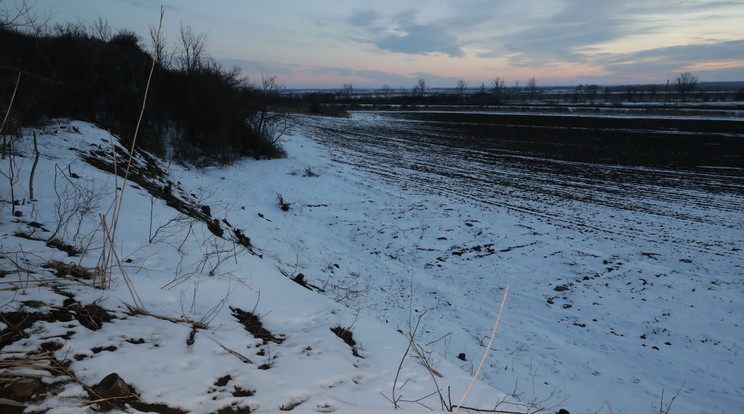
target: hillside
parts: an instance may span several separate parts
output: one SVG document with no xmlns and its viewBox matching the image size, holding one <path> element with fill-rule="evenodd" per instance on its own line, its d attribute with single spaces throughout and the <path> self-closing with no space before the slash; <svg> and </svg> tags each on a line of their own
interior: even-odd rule
<svg viewBox="0 0 744 414">
<path fill-rule="evenodd" d="M 364 192 L 363 184 L 322 170 L 322 177 L 311 176 L 318 154 L 312 143 L 299 136 L 286 143 L 293 156 L 278 161 L 242 161 L 231 168 L 195 170 L 164 162 L 143 153 L 136 156 L 129 183 L 95 166 L 112 165 L 110 134 L 84 122 L 57 120 L 40 129 L 24 129 L 23 138 L 14 141 L 14 154 L 0 163 L 5 178 L 0 185 L 4 198 L 0 220 L 0 330 L 1 412 L 86 412 L 115 409 L 131 412 L 192 413 L 269 412 L 422 412 L 442 408 L 437 386 L 448 404 L 462 395 L 472 377 L 420 343 L 422 353 L 407 352 L 406 335 L 414 324 L 386 324 L 352 304 L 356 290 L 332 275 L 347 272 L 346 263 L 327 258 L 330 271 L 320 293 L 301 278 L 302 239 L 288 240 L 287 226 L 301 229 L 307 224 L 297 214 L 323 202 L 325 191 Z M 477 382 L 466 402 L 470 406 L 518 410 L 521 405 L 508 404 L 503 394 Z M 111 226 L 114 198 L 124 197 L 111 251 L 104 239 L 100 215 Z M 287 192 L 288 212 L 277 203 L 277 191 L 284 187 L 305 188 L 317 197 L 297 203 Z M 103 273 L 100 259 L 104 251 L 116 252 Z M 40 159 L 34 167 L 32 135 L 37 134 Z M 126 151 L 116 143 L 118 162 L 123 165 Z M 407 286 L 401 286 L 401 296 L 408 297 Z M 404 411 L 393 409 L 393 397 Z M 33 169 L 33 199 L 29 181 Z"/>
</svg>

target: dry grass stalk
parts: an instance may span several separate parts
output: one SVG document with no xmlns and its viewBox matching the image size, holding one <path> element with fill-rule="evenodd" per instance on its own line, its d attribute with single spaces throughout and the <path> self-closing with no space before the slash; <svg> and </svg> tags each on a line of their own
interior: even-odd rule
<svg viewBox="0 0 744 414">
<path fill-rule="evenodd" d="M 477 370 L 466 391 L 457 406 L 453 412 L 453 414 L 457 413 L 471 389 L 476 380 L 489 352 L 494 339 L 496 330 L 498 326 L 505 302 L 509 289 L 509 285 L 507 285 L 504 296 L 502 300 L 499 312 L 493 330 L 491 337 L 485 352 Z"/>
<path fill-rule="evenodd" d="M 0 398 L 0 406 L 24 407 L 27 407 L 27 405 L 16 401 L 4 398 Z"/>
<path fill-rule="evenodd" d="M 41 379 L 45 378 L 53 378 L 56 376 L 50 375 L 39 374 L 23 373 L 18 373 L 0 372 L 0 382 L 9 382 L 11 383 L 23 378 Z M 12 369 L 32 369 L 37 370 L 50 369 L 53 367 L 21 367 L 9 368 Z"/>
<path fill-rule="evenodd" d="M 50 283 L 57 283 L 61 281 L 72 282 L 70 285 L 74 285 L 78 284 L 88 286 L 73 270 L 73 272 L 68 271 L 67 274 L 71 274 L 71 277 L 41 278 L 34 277 L 35 271 L 23 267 L 5 253 L 0 252 L 0 256 L 6 259 L 16 267 L 15 272 L 9 272 L 6 274 L 15 273 L 19 273 L 18 280 L 6 281 L 0 281 L 0 286 L 10 286 L 1 288 L 0 291 L 14 291 L 21 290 L 25 291 L 31 288 L 38 288 L 46 286 Z M 48 266 L 58 271 L 63 268 L 71 268 L 70 264 L 66 266 L 63 262 L 51 261 Z M 21 278 L 21 273 L 26 275 L 25 280 Z"/>
<path fill-rule="evenodd" d="M 84 282 L 71 279 L 64 278 L 62 279 L 41 279 L 32 283 L 15 281 L 7 282 L 0 282 L 0 285 L 8 285 L 11 287 L 6 287 L 0 288 L 0 291 L 11 291 L 26 290 L 45 287 L 48 287 L 50 283 L 54 283 L 58 285 L 60 281 L 79 282 L 76 284 L 67 284 L 64 286 L 90 286 Z M 24 286 L 19 286 L 16 284 L 21 284 Z"/>
<path fill-rule="evenodd" d="M 121 194 L 115 214 L 112 221 L 113 225 L 112 232 L 112 239 L 114 238 L 123 200 L 123 194 L 125 190 L 133 159 L 137 139 L 139 130 L 144 113 L 152 77 L 156 64 L 156 57 L 154 51 L 153 54 L 152 64 L 148 78 L 140 114 L 135 130 L 129 155 L 129 159 L 127 165 L 121 190 Z M 155 41 L 157 45 L 159 41 L 164 13 L 162 6 L 159 25 Z"/>
<path fill-rule="evenodd" d="M 12 357 L 0 360 L 0 383 L 11 383 L 24 378 L 40 379 L 47 378 L 54 378 L 58 372 L 57 368 L 54 365 L 53 359 L 50 353 L 42 353 L 42 354 L 23 356 L 25 357 Z M 21 370 L 28 371 L 45 371 L 50 374 L 43 374 L 28 372 L 16 372 Z"/>
<path fill-rule="evenodd" d="M 105 218 L 101 215 L 102 225 L 102 231 L 110 246 L 110 253 L 112 253 L 118 265 L 135 305 L 135 308 L 145 313 L 145 307 L 138 294 L 131 279 L 125 269 L 122 262 L 113 246 L 113 236 L 108 232 L 108 228 L 106 225 Z M 110 275 L 107 279 L 105 269 L 101 276 L 101 283 L 110 283 Z M 108 285 L 102 285 L 102 289 L 108 287 Z"/>
<path fill-rule="evenodd" d="M 14 90 L 9 103 L 8 108 L 4 117 L 2 124 L 0 124 L 0 134 L 2 134 L 13 105 L 14 99 L 15 98 L 20 81 L 22 73 L 19 71 L 17 79 L 15 85 Z M 6 154 L 6 150 L 5 141 L 3 143 L 2 155 L 2 159 L 5 159 Z"/>
<path fill-rule="evenodd" d="M 142 106 L 129 153 L 129 158 L 120 191 L 117 182 L 115 182 L 115 196 L 112 204 L 113 212 L 110 225 L 107 226 L 106 215 L 100 215 L 104 237 L 104 241 L 99 264 L 100 280 L 98 284 L 99 288 L 106 289 L 110 284 L 110 274 L 109 270 L 113 267 L 113 260 L 116 260 L 121 270 L 136 306 L 144 311 L 144 306 L 138 296 L 130 278 L 127 275 L 116 252 L 114 243 L 123 200 L 123 197 L 132 163 L 138 135 L 145 109 L 152 77 L 156 64 L 156 55 L 153 51 L 153 57 L 144 95 Z M 159 40 L 164 16 L 164 10 L 161 6 L 160 20 L 156 38 L 156 44 Z M 115 147 L 112 148 L 114 160 L 114 176 L 117 177 L 117 164 Z"/>
<path fill-rule="evenodd" d="M 111 397 L 101 398 L 95 400 L 89 401 L 82 403 L 85 405 L 91 405 L 100 403 L 105 402 L 130 399 L 132 398 L 139 399 L 139 395 L 135 394 L 132 394 L 128 395 L 115 397 Z"/>
</svg>

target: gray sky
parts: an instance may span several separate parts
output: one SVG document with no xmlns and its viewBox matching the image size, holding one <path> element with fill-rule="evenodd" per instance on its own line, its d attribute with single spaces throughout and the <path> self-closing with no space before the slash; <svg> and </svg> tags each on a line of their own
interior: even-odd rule
<svg viewBox="0 0 744 414">
<path fill-rule="evenodd" d="M 701 81 L 744 81 L 744 0 L 426 0 L 331 1 L 327 0 L 160 0 L 36 0 L 36 10 L 51 12 L 52 22 L 95 21 L 100 15 L 115 29 L 131 29 L 148 39 L 148 25 L 157 25 L 161 3 L 165 7 L 164 30 L 166 40 L 175 46 L 180 24 L 190 26 L 195 33 L 206 33 L 209 54 L 227 67 L 238 66 L 253 80 L 260 79 L 261 73 L 274 74 L 288 88 L 340 88 L 346 82 L 357 88 L 410 87 L 421 77 L 431 86 L 454 86 L 460 78 L 474 87 L 500 76 L 509 85 L 535 77 L 538 85 L 587 84 L 662 83 L 688 70 L 699 76 Z M 5 6 L 14 0 L 0 0 Z"/>
</svg>

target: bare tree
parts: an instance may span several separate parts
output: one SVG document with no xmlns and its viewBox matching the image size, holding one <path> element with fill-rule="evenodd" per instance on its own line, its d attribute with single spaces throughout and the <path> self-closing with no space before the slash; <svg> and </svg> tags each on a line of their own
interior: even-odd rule
<svg viewBox="0 0 744 414">
<path fill-rule="evenodd" d="M 113 36 L 113 31 L 107 19 L 105 19 L 99 16 L 95 22 L 90 25 L 90 33 L 93 37 L 103 41 L 108 42 Z"/>
<path fill-rule="evenodd" d="M 638 91 L 638 89 L 637 88 L 632 86 L 628 86 L 625 91 L 626 99 L 629 102 L 634 102 L 635 100 L 635 96 Z"/>
<path fill-rule="evenodd" d="M 497 77 L 492 80 L 492 86 L 491 91 L 496 94 L 499 94 L 503 92 L 505 83 L 504 79 L 501 78 L 501 77 Z"/>
<path fill-rule="evenodd" d="M 651 85 L 649 88 L 649 102 L 653 102 L 655 97 L 658 93 L 659 92 L 658 87 L 657 85 Z"/>
<path fill-rule="evenodd" d="M 500 102 L 502 98 L 505 86 L 504 87 L 505 82 L 501 77 L 497 77 L 492 80 L 492 84 L 491 93 L 495 96 L 497 101 Z"/>
<path fill-rule="evenodd" d="M 0 28 L 9 28 L 30 33 L 35 36 L 41 35 L 44 31 L 51 17 L 49 14 L 41 13 L 34 11 L 35 1 L 31 1 L 25 0 L 13 2 L 13 6 L 3 6 L 3 1 L 0 0 Z"/>
<path fill-rule="evenodd" d="M 530 103 L 531 102 L 535 99 L 536 95 L 537 95 L 538 89 L 536 82 L 536 80 L 534 77 L 527 80 L 526 86 L 528 93 Z"/>
<path fill-rule="evenodd" d="M 467 85 L 465 81 L 463 79 L 459 79 L 456 86 L 456 91 L 459 97 L 462 98 L 464 94 L 464 91 Z"/>
<path fill-rule="evenodd" d="M 513 86 L 512 91 L 514 98 L 521 101 L 521 95 L 522 89 L 518 80 L 516 80 L 515 83 L 514 88 Z"/>
<path fill-rule="evenodd" d="M 181 53 L 180 60 L 181 68 L 182 70 L 191 71 L 201 68 L 207 59 L 206 54 L 206 34 L 194 34 L 190 26 L 184 26 L 182 23 L 180 27 L 179 43 L 180 53 Z"/>
<path fill-rule="evenodd" d="M 169 52 L 166 48 L 167 42 L 163 33 L 161 31 L 158 35 L 158 27 L 151 25 L 149 27 L 149 31 L 153 54 L 157 64 L 165 68 L 171 68 L 173 57 L 176 53 L 175 50 Z"/>
<path fill-rule="evenodd" d="M 683 72 L 675 79 L 674 83 L 677 90 L 682 101 L 685 102 L 689 94 L 696 88 L 698 81 L 698 77 L 689 72 Z"/>
<path fill-rule="evenodd" d="M 585 91 L 585 86 L 582 84 L 578 84 L 574 89 L 573 93 L 572 102 L 575 103 L 584 102 L 584 98 L 583 95 Z"/>
<path fill-rule="evenodd" d="M 342 93 L 344 98 L 347 102 L 351 100 L 353 93 L 353 85 L 350 83 L 344 83 L 343 86 L 343 91 Z"/>
<path fill-rule="evenodd" d="M 586 86 L 585 89 L 587 93 L 590 103 L 594 104 L 597 95 L 599 90 L 599 86 L 595 84 L 591 84 Z"/>
<path fill-rule="evenodd" d="M 256 113 L 249 121 L 250 126 L 266 146 L 278 147 L 280 139 L 287 133 L 292 125 L 289 113 L 285 110 L 279 110 L 276 106 L 279 99 L 279 91 L 284 87 L 277 82 L 277 75 L 262 74 L 261 87 L 259 99 L 260 105 Z"/>
<path fill-rule="evenodd" d="M 414 95 L 417 96 L 423 97 L 425 95 L 426 87 L 426 81 L 422 78 L 418 80 L 418 81 L 412 90 Z"/>
<path fill-rule="evenodd" d="M 386 98 L 390 97 L 392 94 L 392 90 L 389 84 L 384 84 L 381 89 L 382 95 Z"/>
</svg>

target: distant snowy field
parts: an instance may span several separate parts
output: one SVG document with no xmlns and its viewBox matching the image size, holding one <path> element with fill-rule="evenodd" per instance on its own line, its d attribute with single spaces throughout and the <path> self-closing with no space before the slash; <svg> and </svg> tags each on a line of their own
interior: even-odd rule
<svg viewBox="0 0 744 414">
<path fill-rule="evenodd" d="M 670 184 L 649 183 L 639 188 L 596 188 L 589 179 L 566 187 L 546 170 L 524 178 L 519 170 L 473 162 L 445 177 L 434 171 L 451 161 L 438 153 L 424 159 L 402 138 L 395 147 L 381 141 L 376 153 L 336 143 L 358 139 L 342 131 L 370 128 L 390 120 L 375 114 L 355 113 L 350 120 L 302 117 L 284 143 L 288 159 L 267 161 L 243 160 L 227 168 L 186 169 L 175 164 L 163 165 L 189 198 L 211 207 L 211 215 L 245 231 L 262 259 L 211 235 L 202 222 L 169 221 L 181 215 L 136 186 L 127 187 L 117 242 L 120 257 L 131 259 L 126 268 L 149 313 L 209 322 L 209 329 L 197 331 L 193 345 L 186 345 L 192 327 L 151 317 L 127 316 L 123 303 L 133 302 L 121 275 L 108 291 L 65 285 L 80 304 L 97 303 L 119 317 L 92 332 L 75 321 L 55 324 L 38 321 L 25 338 L 4 347 L 0 353 L 30 351 L 51 340 L 63 344 L 54 354 L 59 359 L 80 355 L 69 367 L 88 386 L 114 371 L 138 390 L 142 400 L 203 413 L 229 407 L 274 413 L 298 403 L 293 412 L 393 412 L 391 388 L 407 343 L 403 336 L 424 312 L 416 338 L 442 377 L 433 376 L 412 357 L 406 360 L 397 384 L 404 399 L 417 400 L 435 391 L 434 377 L 446 398 L 449 385 L 456 404 L 484 353 L 507 284 L 511 288 L 493 346 L 468 405 L 491 410 L 508 393 L 516 403 L 563 407 L 572 413 L 612 413 L 658 412 L 663 389 L 665 407 L 680 388 L 671 413 L 733 413 L 744 404 L 743 318 L 744 314 L 744 189 L 740 171 L 726 176 L 728 192 L 709 191 L 715 177 L 699 188 L 671 190 Z M 27 219 L 55 228 L 55 174 L 60 187 L 61 171 L 78 175 L 77 183 L 103 195 L 97 203 L 104 213 L 113 195 L 114 177 L 84 164 L 69 147 L 84 151 L 108 146 L 108 134 L 82 122 L 62 123 L 39 135 L 42 158 L 35 177 L 36 203 L 17 206 Z M 12 236 L 15 231 L 29 231 L 28 225 L 11 218 L 6 204 L 0 219 L 2 270 L 13 270 L 11 262 L 31 257 L 79 262 L 36 241 Z M 4 287 L 28 285 L 25 289 L 0 291 L 2 313 L 21 308 L 33 312 L 29 299 L 60 307 L 65 297 L 29 282 L 27 274 L 19 271 L 0 279 Z M 265 328 L 286 339 L 280 344 L 255 339 L 234 319 L 228 306 L 261 314 Z M 55 412 L 75 412 L 87 397 L 80 384 L 67 383 L 63 392 L 38 404 Z M 486 173 L 551 191 L 487 182 L 493 192 L 466 185 Z M 400 402 L 406 413 L 441 409 L 436 394 L 418 402 Z M 31 158 L 24 161 L 15 190 L 16 199 L 26 199 Z M 351 327 L 360 357 L 330 331 L 335 326 Z M 312 292 L 286 278 L 300 274 L 325 294 Z M 95 229 L 97 216 L 90 216 L 82 223 L 83 235 Z M 94 268 L 98 253 L 92 250 L 80 263 Z M 22 153 L 31 154 L 28 134 L 17 146 Z M 27 265 L 49 278 L 36 260 Z M 276 202 L 279 196 L 291 207 L 285 213 Z M 0 184 L 4 196 L 10 190 L 7 179 Z M 236 390 L 252 390 L 252 396 L 234 395 Z M 410 123 L 399 127 L 413 131 L 420 127 Z M 611 165 L 595 174 L 613 174 Z M 581 197 L 565 197 L 575 187 Z M 251 360 L 246 364 L 227 348 Z"/>
</svg>

